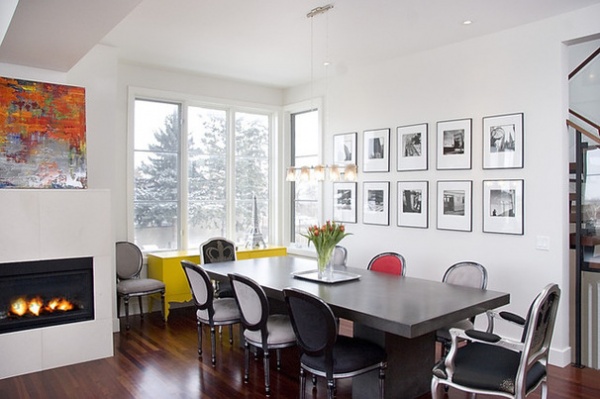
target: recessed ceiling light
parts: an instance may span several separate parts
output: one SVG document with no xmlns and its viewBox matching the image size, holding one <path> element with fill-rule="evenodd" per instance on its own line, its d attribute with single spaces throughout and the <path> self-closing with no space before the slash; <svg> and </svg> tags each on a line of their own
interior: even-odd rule
<svg viewBox="0 0 600 399">
<path fill-rule="evenodd" d="M 472 21 L 470 20 L 465 20 L 464 22 L 463 20 L 463 25 L 468 25 L 472 24 Z"/>
</svg>

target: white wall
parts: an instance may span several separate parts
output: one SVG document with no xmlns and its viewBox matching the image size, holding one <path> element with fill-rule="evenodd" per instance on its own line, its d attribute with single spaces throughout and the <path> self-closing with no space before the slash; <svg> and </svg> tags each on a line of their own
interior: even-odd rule
<svg viewBox="0 0 600 399">
<path fill-rule="evenodd" d="M 472 259 L 485 265 L 489 273 L 489 289 L 511 292 L 511 309 L 524 314 L 536 293 L 548 283 L 555 282 L 561 286 L 563 296 L 553 342 L 552 362 L 561 365 L 570 363 L 569 326 L 569 279 L 567 198 L 568 186 L 567 130 L 565 124 L 568 103 L 566 47 L 562 42 L 599 33 L 600 5 L 584 10 L 472 40 L 380 64 L 351 69 L 344 74 L 332 77 L 328 83 L 328 116 L 324 146 L 325 163 L 332 159 L 332 134 L 359 132 L 358 147 L 359 172 L 358 193 L 358 224 L 346 226 L 353 234 L 342 242 L 349 248 L 349 265 L 363 266 L 377 252 L 392 250 L 403 253 L 407 260 L 407 275 L 440 280 L 447 266 L 459 260 Z M 525 232 L 523 236 L 482 233 L 482 180 L 509 179 L 525 179 Z M 482 170 L 482 116 L 524 112 L 524 169 Z M 473 180 L 473 232 L 440 231 L 436 229 L 436 184 L 437 180 Z M 436 170 L 436 121 L 473 118 L 472 170 Z M 397 228 L 396 182 L 400 180 L 429 180 L 430 208 L 428 229 Z M 429 123 L 429 167 L 428 171 L 396 172 L 396 127 L 418 123 Z M 362 139 L 364 129 L 392 128 L 390 173 L 362 173 Z M 390 226 L 362 225 L 362 186 L 365 181 L 391 181 Z M 285 103 L 293 103 L 307 98 L 307 87 L 286 91 Z M 536 249 L 536 238 L 549 237 L 549 251 Z M 331 183 L 325 183 L 325 204 L 331 204 Z M 516 331 L 501 328 L 502 333 L 517 335 Z M 327 219 L 332 215 L 331 205 L 325 208 Z"/>
</svg>

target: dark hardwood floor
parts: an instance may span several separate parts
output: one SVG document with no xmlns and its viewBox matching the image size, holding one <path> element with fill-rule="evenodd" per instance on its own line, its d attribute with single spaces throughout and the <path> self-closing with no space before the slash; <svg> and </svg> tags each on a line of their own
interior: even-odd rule
<svg viewBox="0 0 600 399">
<path fill-rule="evenodd" d="M 146 315 L 143 321 L 137 316 L 131 317 L 131 331 L 118 333 L 114 335 L 115 357 L 0 380 L 0 398 L 59 398 L 63 399 L 72 398 L 83 399 L 98 398 L 125 399 L 129 398 L 158 399 L 208 398 L 215 399 L 244 398 L 265 398 L 262 360 L 251 360 L 250 380 L 246 385 L 243 381 L 243 350 L 240 346 L 238 329 L 234 329 L 234 343 L 231 347 L 228 341 L 228 330 L 224 329 L 222 339 L 217 339 L 217 365 L 213 367 L 210 361 L 210 339 L 205 328 L 204 355 L 200 360 L 196 352 L 197 336 L 194 312 L 191 307 L 171 310 L 169 322 L 164 326 L 158 313 Z M 551 366 L 549 380 L 549 399 L 600 399 L 600 371 L 585 368 L 581 369 L 573 367 L 559 368 Z M 297 398 L 299 389 L 298 378 L 298 353 L 296 349 L 282 350 L 283 358 L 282 370 L 276 371 L 273 359 L 271 370 L 272 398 Z M 309 380 L 306 397 L 310 399 L 326 398 L 326 390 L 323 379 L 318 379 L 317 391 L 312 391 Z M 338 398 L 351 398 L 351 380 L 338 381 Z M 463 393 L 450 389 L 447 398 L 452 399 L 467 398 Z M 541 398 L 539 388 L 530 398 Z M 431 398 L 425 394 L 421 399 Z"/>
</svg>

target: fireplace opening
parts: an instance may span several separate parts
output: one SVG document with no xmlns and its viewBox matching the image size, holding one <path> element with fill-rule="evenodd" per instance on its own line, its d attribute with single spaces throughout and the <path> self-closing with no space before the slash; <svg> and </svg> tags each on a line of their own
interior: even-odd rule
<svg viewBox="0 0 600 399">
<path fill-rule="evenodd" d="M 9 263 L 0 264 L 0 333 L 10 332 L 57 325 L 94 319 L 93 270 L 93 257 L 80 258 L 59 259 Z"/>
</svg>

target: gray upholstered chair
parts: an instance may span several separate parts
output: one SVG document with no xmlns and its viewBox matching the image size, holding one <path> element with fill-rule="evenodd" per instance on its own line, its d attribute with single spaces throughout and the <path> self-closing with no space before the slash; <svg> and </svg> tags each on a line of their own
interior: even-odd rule
<svg viewBox="0 0 600 399">
<path fill-rule="evenodd" d="M 236 247 L 234 242 L 222 237 L 213 237 L 200 245 L 200 256 L 201 264 L 205 264 L 236 260 Z M 216 282 L 215 292 L 218 298 L 223 298 L 228 297 L 233 298 L 233 292 L 230 283 L 227 281 Z"/>
<path fill-rule="evenodd" d="M 270 308 L 268 298 L 260 285 L 250 278 L 237 274 L 230 274 L 229 276 L 236 300 L 241 311 L 241 317 L 244 328 L 245 354 L 244 382 L 249 380 L 249 359 L 250 345 L 263 351 L 264 363 L 265 393 L 270 395 L 270 383 L 269 350 L 276 350 L 277 362 L 277 369 L 281 367 L 281 360 L 280 349 L 296 346 L 296 338 L 288 316 L 280 314 L 270 314 Z"/>
<path fill-rule="evenodd" d="M 432 398 L 437 399 L 441 397 L 438 387 L 442 384 L 473 394 L 496 395 L 516 399 L 522 399 L 540 386 L 542 387 L 541 398 L 547 399 L 547 368 L 550 345 L 560 298 L 560 288 L 555 284 L 549 284 L 542 290 L 531 304 L 526 320 L 522 339 L 518 341 L 502 337 L 492 333 L 472 330 L 451 329 L 452 345 L 448 355 L 434 367 L 431 385 Z M 467 345 L 459 345 L 460 339 L 472 341 Z"/>
<path fill-rule="evenodd" d="M 348 252 L 346 248 L 340 245 L 336 245 L 333 252 L 332 259 L 332 263 L 334 268 L 345 268 L 347 264 L 347 262 Z"/>
<path fill-rule="evenodd" d="M 300 363 L 300 397 L 304 399 L 306 386 L 305 371 L 327 379 L 328 398 L 333 398 L 335 394 L 335 379 L 351 377 L 375 370 L 379 370 L 379 382 L 380 398 L 384 399 L 384 382 L 387 365 L 385 350 L 379 346 L 366 340 L 338 335 L 338 328 L 336 319 L 330 307 L 321 299 L 309 293 L 293 288 L 283 289 L 285 300 L 301 352 Z"/>
<path fill-rule="evenodd" d="M 240 312 L 234 299 L 232 298 L 214 298 L 214 290 L 208 273 L 200 266 L 186 260 L 182 260 L 181 263 L 190 287 L 193 299 L 197 309 L 196 312 L 198 336 L 198 355 L 202 356 L 202 325 L 208 325 L 210 329 L 211 339 L 211 360 L 213 365 L 216 364 L 216 349 L 215 326 L 229 326 L 229 343 L 233 344 L 233 324 L 241 323 Z"/>
<path fill-rule="evenodd" d="M 385 252 L 377 255 L 371 259 L 368 265 L 367 269 L 379 272 L 382 272 L 396 275 L 405 276 L 406 272 L 406 261 L 404 257 L 398 253 L 394 252 Z"/>
<path fill-rule="evenodd" d="M 483 290 L 487 288 L 488 277 L 486 268 L 477 262 L 467 261 L 463 261 L 454 264 L 447 269 L 442 279 L 445 283 L 457 285 L 482 289 Z M 450 328 L 457 328 L 465 330 L 469 330 L 474 328 L 475 317 L 459 321 L 451 325 L 438 330 L 436 333 L 436 340 L 442 344 L 442 356 L 445 356 L 451 345 L 451 341 Z"/>
<path fill-rule="evenodd" d="M 129 300 L 133 297 L 138 297 L 139 305 L 140 315 L 143 319 L 142 296 L 160 294 L 161 298 L 161 309 L 163 320 L 164 318 L 165 284 L 161 281 L 155 279 L 145 278 L 140 278 L 143 262 L 143 255 L 139 247 L 132 242 L 118 241 L 116 245 L 117 300 L 117 313 L 120 317 L 120 303 L 122 299 L 125 306 L 126 324 L 126 329 L 130 330 L 129 315 Z"/>
</svg>

